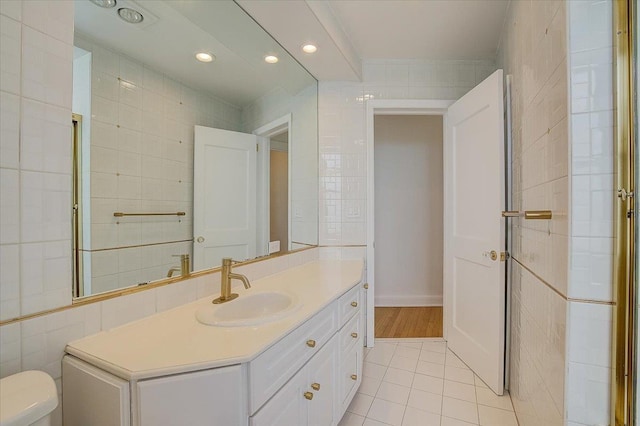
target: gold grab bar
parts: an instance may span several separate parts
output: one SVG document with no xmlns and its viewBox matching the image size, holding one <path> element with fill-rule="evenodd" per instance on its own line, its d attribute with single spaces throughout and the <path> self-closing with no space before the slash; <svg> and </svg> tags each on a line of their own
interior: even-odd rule
<svg viewBox="0 0 640 426">
<path fill-rule="evenodd" d="M 187 212 L 177 211 L 179 212 L 161 213 L 134 213 L 114 212 L 113 215 L 114 217 L 135 216 L 185 216 Z"/>
<path fill-rule="evenodd" d="M 523 217 L 528 220 L 548 220 L 552 219 L 552 212 L 549 210 L 531 210 L 522 212 L 518 211 L 502 211 L 502 217 Z"/>
</svg>

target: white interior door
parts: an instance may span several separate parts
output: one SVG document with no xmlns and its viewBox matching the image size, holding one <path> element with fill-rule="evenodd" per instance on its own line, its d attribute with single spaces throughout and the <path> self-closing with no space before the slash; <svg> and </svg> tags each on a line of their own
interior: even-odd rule
<svg viewBox="0 0 640 426">
<path fill-rule="evenodd" d="M 500 69 L 448 108 L 446 119 L 445 168 L 445 262 L 444 278 L 445 316 L 445 335 L 450 349 L 455 353 L 497 394 L 502 394 L 504 389 L 505 315 L 505 262 L 501 262 L 500 255 L 505 249 L 505 221 L 501 216 L 505 201 L 503 103 L 503 71 Z"/>
<path fill-rule="evenodd" d="M 257 137 L 254 135 L 195 125 L 194 168 L 194 234 L 193 269 L 198 270 L 220 265 L 222 256 L 241 260 L 255 257 L 256 249 L 256 155 Z"/>
</svg>

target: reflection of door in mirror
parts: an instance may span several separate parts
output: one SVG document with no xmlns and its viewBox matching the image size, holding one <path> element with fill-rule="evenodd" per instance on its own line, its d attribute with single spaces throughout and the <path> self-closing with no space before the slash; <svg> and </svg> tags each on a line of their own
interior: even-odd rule
<svg viewBox="0 0 640 426">
<path fill-rule="evenodd" d="M 195 270 L 220 266 L 222 257 L 230 257 L 236 260 L 252 259 L 256 254 L 256 169 L 257 137 L 254 135 L 195 125 L 194 168 L 194 229 L 193 264 Z"/>
<path fill-rule="evenodd" d="M 289 191 L 288 186 L 289 173 L 288 168 L 288 133 L 286 130 L 284 133 L 270 137 L 270 160 L 269 173 L 270 177 L 269 198 L 269 222 L 270 226 L 269 233 L 269 254 L 288 251 L 289 245 L 288 196 Z"/>
</svg>

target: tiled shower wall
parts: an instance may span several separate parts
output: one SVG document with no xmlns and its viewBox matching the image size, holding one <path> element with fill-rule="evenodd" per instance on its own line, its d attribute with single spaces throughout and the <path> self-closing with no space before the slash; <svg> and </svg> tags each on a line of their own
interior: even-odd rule
<svg viewBox="0 0 640 426">
<path fill-rule="evenodd" d="M 437 99 L 454 100 L 459 98 L 489 75 L 496 69 L 493 61 L 436 61 L 378 60 L 363 62 L 364 83 L 342 82 L 319 82 L 319 239 L 320 245 L 339 246 L 366 245 L 366 206 L 367 202 L 365 121 L 366 101 L 370 99 Z"/>
<path fill-rule="evenodd" d="M 514 209 L 552 209 L 555 219 L 547 223 L 529 224 L 523 221 L 514 221 L 512 317 L 511 322 L 511 395 L 521 425 L 560 424 L 579 425 L 609 424 L 612 299 L 613 180 L 612 47 L 612 2 L 608 0 L 586 0 L 565 2 L 512 2 L 499 57 L 507 73 L 513 76 L 512 100 L 513 116 L 513 181 Z"/>
<path fill-rule="evenodd" d="M 569 150 L 567 90 L 566 3 L 559 1 L 517 1 L 510 4 L 499 52 L 499 64 L 511 78 L 512 137 L 512 210 L 552 210 L 554 215 L 551 221 L 526 221 L 522 219 L 509 219 L 512 238 L 510 381 L 510 392 L 520 425 L 563 425 L 565 409 L 565 364 L 568 251 Z"/>
<path fill-rule="evenodd" d="M 2 126 L 0 153 L 0 288 L 0 321 L 18 316 L 71 304 L 71 252 L 70 248 L 71 178 L 71 76 L 73 53 L 73 2 L 69 1 L 0 1 L 0 29 L 2 36 L 0 48 L 0 119 Z M 13 346 L 0 344 L 0 352 L 13 351 Z"/>
<path fill-rule="evenodd" d="M 91 195 L 90 204 L 90 243 L 82 247 L 91 254 L 91 294 L 164 278 L 169 268 L 180 265 L 179 259 L 172 256 L 191 252 L 192 227 L 194 125 L 199 125 L 240 131 L 240 108 L 192 89 L 157 70 L 88 39 L 76 36 L 75 45 L 92 53 L 92 105 L 90 151 L 90 169 Z M 113 217 L 115 211 L 126 212 L 186 212 L 186 216 Z M 127 248 L 123 247 L 141 245 L 145 247 Z"/>
</svg>

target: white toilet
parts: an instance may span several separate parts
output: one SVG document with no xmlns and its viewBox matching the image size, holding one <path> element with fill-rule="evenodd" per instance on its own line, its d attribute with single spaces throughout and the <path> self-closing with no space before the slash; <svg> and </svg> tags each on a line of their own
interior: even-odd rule
<svg viewBox="0 0 640 426">
<path fill-rule="evenodd" d="M 56 386 L 52 378 L 47 374 L 41 371 L 25 371 L 0 379 L 0 426 L 50 426 L 50 415 L 58 404 L 58 399 Z"/>
</svg>

